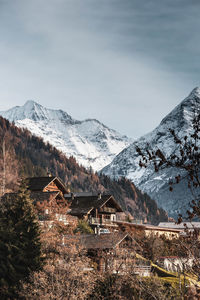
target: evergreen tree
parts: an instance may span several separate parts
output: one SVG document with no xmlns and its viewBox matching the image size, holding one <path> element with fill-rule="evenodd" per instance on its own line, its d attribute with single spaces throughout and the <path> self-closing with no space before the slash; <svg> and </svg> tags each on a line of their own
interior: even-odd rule
<svg viewBox="0 0 200 300">
<path fill-rule="evenodd" d="M 75 230 L 74 229 L 74 233 L 87 234 L 93 234 L 94 232 L 92 228 L 90 226 L 87 221 L 83 220 L 79 220 L 78 224 Z"/>
<path fill-rule="evenodd" d="M 42 264 L 40 234 L 39 224 L 38 224 L 36 215 L 28 191 L 24 182 L 23 181 L 20 187 L 18 193 L 3 198 L 0 209 L 0 289 L 1 299 L 5 298 L 14 297 L 16 291 L 20 281 L 28 279 L 29 274 L 33 271 L 39 270 Z"/>
</svg>

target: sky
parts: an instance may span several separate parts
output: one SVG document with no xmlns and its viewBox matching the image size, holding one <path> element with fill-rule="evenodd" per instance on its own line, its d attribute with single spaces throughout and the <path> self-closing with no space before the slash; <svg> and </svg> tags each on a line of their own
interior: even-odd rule
<svg viewBox="0 0 200 300">
<path fill-rule="evenodd" d="M 0 110 L 6 110 L 17 105 L 22 105 L 28 100 L 33 100 L 49 108 L 64 110 L 74 118 L 80 120 L 91 118 L 95 118 L 112 128 L 132 138 L 136 138 L 153 130 L 168 113 L 189 94 L 192 89 L 200 85 L 200 32 L 200 0 L 194 0 L 53 0 L 0 0 Z"/>
</svg>

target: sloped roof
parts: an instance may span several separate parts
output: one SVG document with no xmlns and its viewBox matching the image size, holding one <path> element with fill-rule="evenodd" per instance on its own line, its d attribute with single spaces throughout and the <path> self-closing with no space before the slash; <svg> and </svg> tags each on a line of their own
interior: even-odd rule
<svg viewBox="0 0 200 300">
<path fill-rule="evenodd" d="M 56 181 L 57 184 L 61 187 L 64 192 L 67 192 L 67 188 L 60 178 L 56 177 L 57 176 L 53 176 L 51 177 L 47 176 L 45 177 L 31 177 L 26 179 L 27 184 L 29 189 L 32 191 L 43 191 L 51 182 Z"/>
<path fill-rule="evenodd" d="M 77 216 L 85 215 L 85 214 L 89 213 L 92 209 L 96 209 L 101 207 L 107 202 L 110 200 L 112 200 L 115 204 L 119 212 L 123 212 L 122 208 L 114 198 L 112 195 L 102 195 L 100 199 L 98 195 L 94 195 L 96 196 L 80 196 L 76 197 L 76 195 L 73 200 L 71 199 L 69 199 L 71 202 L 70 208 L 71 210 L 70 214 Z"/>
<path fill-rule="evenodd" d="M 45 201 L 49 201 L 56 198 L 56 196 L 60 195 L 59 194 L 59 190 L 58 192 L 54 191 L 50 192 L 43 192 L 35 191 L 37 192 L 32 192 L 30 193 L 30 197 L 33 201 L 33 203 L 36 203 L 38 201 L 42 202 Z"/>
<path fill-rule="evenodd" d="M 59 192 L 41 192 L 38 191 L 34 192 L 30 192 L 30 199 L 34 201 L 32 202 L 35 203 L 38 201 L 42 202 L 45 201 L 49 201 L 53 198 L 54 200 L 56 196 L 59 195 Z M 14 200 L 17 195 L 17 193 L 7 193 L 1 198 L 5 199 L 9 199 L 8 198 L 12 200 L 12 199 Z"/>
<path fill-rule="evenodd" d="M 127 237 L 131 240 L 133 241 L 133 239 L 126 233 L 111 233 L 109 234 L 102 234 L 98 235 L 94 234 L 84 235 L 74 235 L 76 236 L 69 235 L 65 236 L 64 241 L 64 242 L 66 246 L 72 243 L 76 244 L 78 243 L 84 249 L 113 249 L 119 244 Z"/>
<path fill-rule="evenodd" d="M 32 191 L 42 191 L 47 185 L 53 181 L 56 177 L 30 177 L 32 178 L 27 178 L 26 180 L 28 188 Z"/>
<path fill-rule="evenodd" d="M 196 228 L 200 229 L 200 222 L 182 222 L 179 224 L 178 224 L 174 222 L 160 222 L 158 226 L 163 228 L 178 229 L 195 229 L 193 228 L 198 229 Z"/>
<path fill-rule="evenodd" d="M 124 221 L 119 221 L 118 219 L 117 224 L 120 225 L 125 226 L 134 227 L 138 229 L 147 230 L 157 231 L 170 232 L 178 233 L 183 230 L 182 229 L 178 229 L 166 227 L 162 227 L 148 224 L 149 225 L 145 224 L 140 224 Z"/>
</svg>

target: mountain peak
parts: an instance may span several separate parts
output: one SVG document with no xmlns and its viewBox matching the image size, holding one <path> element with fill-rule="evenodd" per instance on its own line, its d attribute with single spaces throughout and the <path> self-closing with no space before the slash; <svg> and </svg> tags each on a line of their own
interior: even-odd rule
<svg viewBox="0 0 200 300">
<path fill-rule="evenodd" d="M 51 144 L 68 156 L 74 156 L 78 162 L 87 167 L 92 167 L 95 171 L 100 169 L 111 162 L 114 157 L 122 150 L 128 146 L 131 142 L 128 138 L 111 129 L 110 129 L 100 122 L 95 119 L 91 119 L 80 121 L 74 119 L 63 110 L 59 110 L 49 109 L 39 104 L 33 100 L 29 100 L 22 106 L 18 106 L 4 112 L 0 112 L 0 115 L 9 120 L 15 122 L 16 126 L 27 128 L 35 135 L 42 137 L 45 141 Z"/>
<path fill-rule="evenodd" d="M 21 108 L 25 111 L 27 112 L 34 111 L 37 109 L 44 109 L 44 107 L 35 101 L 33 100 L 27 100 L 23 106 Z"/>
<path fill-rule="evenodd" d="M 200 110 L 200 88 L 197 87 L 169 113 L 153 131 L 140 138 L 133 143 L 116 156 L 110 165 L 108 165 L 101 171 L 105 174 L 117 178 L 125 176 L 132 180 L 142 191 L 148 194 L 157 201 L 158 205 L 167 210 L 170 216 L 175 217 L 180 213 L 184 214 L 189 207 L 189 202 L 192 200 L 190 191 L 187 186 L 187 182 L 182 179 L 182 183 L 174 187 L 173 193 L 169 192 L 169 181 L 176 176 L 180 174 L 183 179 L 185 177 L 185 173 L 178 169 L 170 167 L 164 168 L 155 173 L 154 164 L 150 164 L 144 169 L 139 167 L 140 156 L 136 149 L 136 145 L 140 148 L 142 152 L 145 152 L 147 148 L 155 150 L 159 149 L 168 157 L 175 153 L 179 153 L 179 149 L 174 141 L 174 137 L 169 130 L 170 128 L 174 130 L 177 136 L 181 139 L 193 132 L 192 122 L 195 112 Z"/>
<path fill-rule="evenodd" d="M 25 107 L 30 106 L 38 105 L 39 107 L 39 105 L 36 101 L 32 100 L 27 100 L 23 106 Z"/>
<path fill-rule="evenodd" d="M 189 97 L 187 97 L 178 105 L 182 106 L 180 105 L 189 106 L 191 110 L 192 109 L 194 110 L 195 106 L 197 109 L 197 105 L 199 108 L 200 104 L 200 87 L 195 87 L 197 88 L 194 88 L 188 96 Z"/>
<path fill-rule="evenodd" d="M 63 122 L 74 123 L 75 121 L 67 113 L 61 110 L 55 110 L 46 108 L 33 100 L 27 100 L 23 106 L 17 106 L 10 109 L 8 111 L 0 112 L 1 115 L 11 121 L 14 121 L 28 119 L 35 121 L 49 120 L 62 120 Z"/>
<path fill-rule="evenodd" d="M 180 132 L 184 131 L 187 127 L 187 129 L 191 128 L 192 123 L 192 119 L 194 118 L 195 111 L 199 111 L 200 109 L 200 88 L 196 87 L 191 91 L 189 95 L 176 106 L 168 115 L 163 118 L 159 126 L 157 127 L 163 126 L 163 124 L 165 128 L 172 128 L 176 129 L 177 132 L 182 131 Z M 183 129 L 184 126 L 184 130 Z"/>
<path fill-rule="evenodd" d="M 195 87 L 191 92 L 188 97 L 195 96 L 196 96 L 200 97 L 200 87 Z"/>
</svg>

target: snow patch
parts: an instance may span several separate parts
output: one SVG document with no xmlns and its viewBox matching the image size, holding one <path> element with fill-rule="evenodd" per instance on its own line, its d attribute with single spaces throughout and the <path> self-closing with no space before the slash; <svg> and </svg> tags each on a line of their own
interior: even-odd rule
<svg viewBox="0 0 200 300">
<path fill-rule="evenodd" d="M 28 100 L 22 107 L 18 106 L 4 112 L 0 112 L 0 115 L 12 122 L 13 120 L 15 122 L 16 126 L 28 129 L 33 134 L 43 138 L 45 142 L 48 142 L 69 157 L 70 156 L 74 156 L 80 164 L 86 167 L 91 167 L 96 171 L 98 171 L 110 163 L 118 153 L 131 144 L 132 140 L 105 126 L 105 125 L 94 119 L 88 119 L 83 121 L 79 121 L 74 119 L 64 111 L 48 109 L 32 100 Z"/>
</svg>

